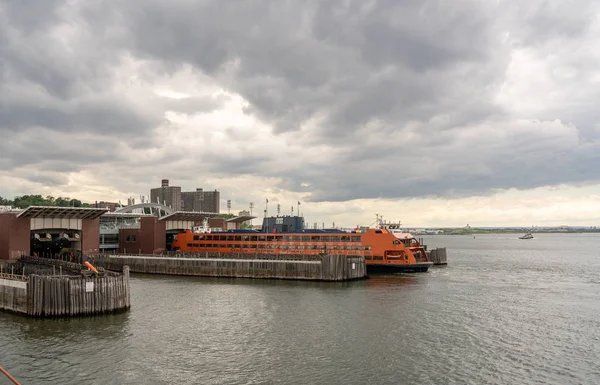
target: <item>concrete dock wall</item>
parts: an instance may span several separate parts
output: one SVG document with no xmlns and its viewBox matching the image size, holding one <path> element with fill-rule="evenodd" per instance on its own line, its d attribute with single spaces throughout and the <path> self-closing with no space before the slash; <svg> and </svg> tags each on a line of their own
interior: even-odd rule
<svg viewBox="0 0 600 385">
<path fill-rule="evenodd" d="M 359 256 L 331 255 L 318 256 L 245 254 L 188 254 L 179 257 L 165 256 L 120 255 L 98 254 L 89 256 L 95 265 L 101 266 L 106 269 L 119 271 L 123 265 L 128 265 L 131 272 L 153 274 L 220 277 L 256 278 L 331 281 L 343 281 L 366 278 L 366 267 L 364 258 Z"/>
<path fill-rule="evenodd" d="M 0 274 L 0 309 L 18 313 L 27 314 L 27 279 L 19 275 L 7 274 Z"/>
</svg>

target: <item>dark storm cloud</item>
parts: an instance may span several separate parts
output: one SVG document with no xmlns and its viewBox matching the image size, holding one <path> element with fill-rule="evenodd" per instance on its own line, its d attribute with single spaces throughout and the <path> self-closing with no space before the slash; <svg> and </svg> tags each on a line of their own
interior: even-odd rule
<svg viewBox="0 0 600 385">
<path fill-rule="evenodd" d="M 139 55 L 147 55 L 167 61 L 191 63 L 205 72 L 221 78 L 227 86 L 243 95 L 251 104 L 250 111 L 273 123 L 277 132 L 296 130 L 308 119 L 323 112 L 328 118 L 322 129 L 325 135 L 346 135 L 373 118 L 400 120 L 429 117 L 442 104 L 448 104 L 445 99 L 469 96 L 473 87 L 482 87 L 494 76 L 500 76 L 509 56 L 496 54 L 506 50 L 499 46 L 502 37 L 495 24 L 495 15 L 474 3 L 465 2 L 449 4 L 441 1 L 420 2 L 409 1 L 326 3 L 316 1 L 299 3 L 271 1 L 248 2 L 238 1 L 222 2 L 190 1 L 170 3 L 150 1 L 141 9 L 132 2 L 110 13 L 111 20 L 122 19 L 131 29 L 131 43 Z M 474 71 L 495 71 L 488 76 L 475 76 Z M 470 87 L 460 87 L 466 75 L 471 78 Z M 220 76 L 228 69 L 233 72 L 233 79 Z M 99 18 L 98 30 L 103 28 L 104 19 Z M 95 7 L 90 14 L 100 11 Z"/>
<path fill-rule="evenodd" d="M 44 158 L 69 159 L 63 154 L 73 154 L 75 160 L 89 154 L 84 162 L 155 163 L 155 180 L 164 174 L 184 177 L 190 164 L 210 165 L 209 173 L 252 174 L 283 178 L 282 186 L 293 191 L 308 191 L 299 185 L 308 182 L 312 200 L 332 200 L 478 194 L 504 189 L 599 180 L 598 133 L 597 92 L 585 88 L 599 63 L 588 51 L 569 55 L 568 48 L 595 42 L 599 6 L 589 0 L 570 3 L 555 1 L 510 2 L 389 0 L 332 2 L 240 1 L 147 0 L 110 3 L 91 0 L 68 5 L 62 2 L 3 2 L 0 20 L 0 131 L 6 138 L 0 159 L 6 167 L 42 163 Z M 302 151 L 279 151 L 252 140 L 243 130 L 222 127 L 231 147 L 214 149 L 208 142 L 191 155 L 169 147 L 149 158 L 121 153 L 122 148 L 113 145 L 122 140 L 137 150 L 161 150 L 165 111 L 191 115 L 218 109 L 226 100 L 201 97 L 174 99 L 146 95 L 142 101 L 114 89 L 118 68 L 127 56 L 155 64 L 142 76 L 146 80 L 173 75 L 188 65 L 250 102 L 245 111 L 272 125 L 276 136 L 292 135 L 288 144 L 329 148 L 322 161 L 304 158 Z M 541 62 L 554 59 L 551 67 L 578 74 L 561 80 L 554 74 L 547 80 L 557 93 L 571 98 L 555 108 L 514 112 L 497 102 L 518 49 L 524 50 Z M 22 139 L 40 128 L 46 137 L 72 135 L 81 144 L 87 134 L 105 138 L 94 147 L 55 141 L 44 149 L 42 140 Z M 522 120 L 546 120 L 531 125 Z M 523 98 L 513 104 L 531 102 Z"/>
</svg>

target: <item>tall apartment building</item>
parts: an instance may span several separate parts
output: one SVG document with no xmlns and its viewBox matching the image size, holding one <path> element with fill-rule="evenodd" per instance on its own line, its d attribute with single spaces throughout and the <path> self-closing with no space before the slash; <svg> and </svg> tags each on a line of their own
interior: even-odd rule
<svg viewBox="0 0 600 385">
<path fill-rule="evenodd" d="M 215 189 L 214 191 L 205 191 L 204 193 L 203 211 L 208 212 L 220 213 L 220 192 Z"/>
<path fill-rule="evenodd" d="M 154 203 L 160 203 L 171 207 L 176 211 L 212 212 L 216 213 L 220 213 L 220 192 L 216 190 L 212 191 L 205 191 L 201 188 L 197 188 L 196 191 L 182 192 L 181 187 L 169 186 L 169 180 L 163 178 L 162 183 L 162 187 L 151 189 L 151 201 Z"/>
<path fill-rule="evenodd" d="M 182 211 L 182 200 L 181 187 L 175 186 L 169 186 L 169 179 L 163 179 L 160 188 L 155 188 L 151 189 L 150 194 L 152 203 L 158 203 L 163 204 L 170 207 L 176 211 Z"/>
<path fill-rule="evenodd" d="M 220 192 L 216 190 L 212 191 L 205 191 L 201 188 L 197 188 L 196 191 L 190 192 L 182 192 L 183 210 L 187 211 L 220 212 Z"/>
<path fill-rule="evenodd" d="M 204 194 L 202 189 L 198 188 L 196 191 L 186 192 L 181 192 L 182 200 L 182 209 L 185 211 L 194 211 L 198 212 L 203 211 Z"/>
</svg>

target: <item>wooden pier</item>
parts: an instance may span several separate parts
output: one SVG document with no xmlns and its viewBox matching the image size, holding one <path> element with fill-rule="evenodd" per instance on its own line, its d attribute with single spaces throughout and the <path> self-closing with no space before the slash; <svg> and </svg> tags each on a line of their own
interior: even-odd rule
<svg viewBox="0 0 600 385">
<path fill-rule="evenodd" d="M 180 253 L 176 256 L 138 255 L 121 255 L 99 254 L 89 256 L 95 265 L 104 267 L 109 270 L 120 270 L 122 266 L 128 265 L 131 272 L 139 273 L 194 276 L 253 278 L 328 281 L 346 281 L 366 278 L 366 267 L 364 258 L 360 256 L 332 255 L 280 255 L 258 254 L 186 253 Z"/>
<path fill-rule="evenodd" d="M 104 271 L 99 274 L 82 274 L 86 269 L 83 265 L 73 264 L 61 261 L 30 257 L 23 257 L 20 261 L 21 274 L 5 273 L 0 273 L 0 309 L 35 317 L 67 317 L 106 314 L 128 309 L 130 307 L 129 270 L 128 266 L 123 266 L 122 273 Z M 58 275 L 50 273 L 57 270 L 56 265 L 62 273 Z M 26 274 L 28 269 L 39 274 Z M 72 269 L 78 270 L 78 274 L 73 274 Z M 45 267 L 48 274 L 44 274 Z"/>
</svg>

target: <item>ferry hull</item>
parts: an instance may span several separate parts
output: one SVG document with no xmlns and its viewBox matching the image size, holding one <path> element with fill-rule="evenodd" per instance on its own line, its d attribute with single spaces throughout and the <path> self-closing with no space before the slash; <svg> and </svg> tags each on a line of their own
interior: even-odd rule
<svg viewBox="0 0 600 385">
<path fill-rule="evenodd" d="M 415 264 L 371 264 L 367 263 L 367 274 L 388 274 L 399 273 L 422 272 L 428 272 L 429 267 L 433 265 L 433 262 L 422 262 Z"/>
</svg>

